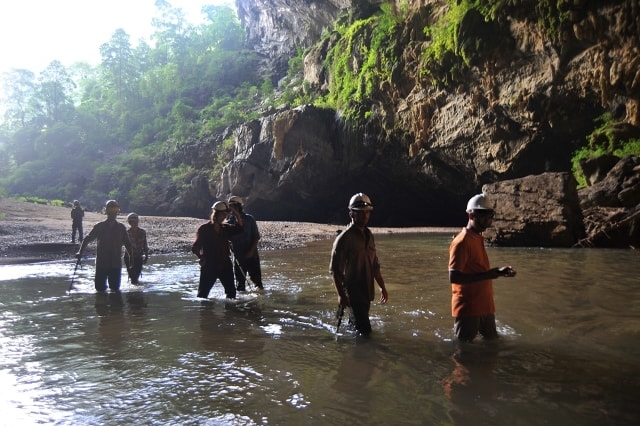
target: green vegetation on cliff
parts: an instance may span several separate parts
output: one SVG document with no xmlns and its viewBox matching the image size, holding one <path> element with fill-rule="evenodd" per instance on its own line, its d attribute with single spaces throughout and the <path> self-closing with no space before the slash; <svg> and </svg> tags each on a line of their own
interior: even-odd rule
<svg viewBox="0 0 640 426">
<path fill-rule="evenodd" d="M 339 35 L 339 40 L 331 48 L 326 57 L 325 66 L 331 75 L 329 93 L 320 103 L 340 111 L 345 120 L 357 122 L 367 118 L 370 113 L 369 102 L 379 88 L 382 82 L 390 82 L 393 70 L 397 63 L 396 48 L 396 33 L 400 18 L 394 14 L 388 5 L 383 5 L 380 13 L 366 19 L 357 20 L 348 25 L 338 23 L 333 31 Z"/>
<path fill-rule="evenodd" d="M 621 158 L 627 156 L 632 155 L 640 157 L 640 138 L 633 137 L 628 134 L 625 135 L 627 126 L 622 123 L 615 121 L 610 113 L 606 113 L 596 120 L 599 124 L 587 138 L 587 145 L 576 151 L 572 159 L 572 171 L 578 183 L 578 187 L 585 187 L 587 182 L 580 165 L 581 160 L 595 158 L 604 155 L 614 155 Z"/>
<path fill-rule="evenodd" d="M 521 14 L 546 29 L 551 39 L 558 42 L 564 21 L 573 7 L 579 7 L 569 0 L 446 0 L 447 10 L 434 24 L 424 28 L 424 33 L 431 41 L 423 52 L 424 74 L 428 75 L 436 84 L 455 84 L 464 78 L 464 70 L 476 61 L 491 59 L 491 49 L 496 47 L 500 38 L 495 32 L 496 27 L 488 24 L 495 22 L 505 22 L 509 17 Z M 489 25 L 478 28 L 480 19 Z M 534 13 L 525 13 L 530 10 Z"/>
</svg>

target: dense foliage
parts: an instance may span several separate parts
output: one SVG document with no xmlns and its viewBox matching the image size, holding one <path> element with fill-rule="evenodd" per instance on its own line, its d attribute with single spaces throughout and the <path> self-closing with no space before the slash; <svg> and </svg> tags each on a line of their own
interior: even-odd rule
<svg viewBox="0 0 640 426">
<path fill-rule="evenodd" d="M 181 11 L 160 0 L 156 2 L 160 16 L 154 20 L 153 47 L 142 41 L 133 47 L 126 32 L 117 29 L 110 40 L 99 47 L 103 61 L 96 67 L 79 63 L 67 69 L 56 60 L 38 75 L 28 70 L 14 70 L 2 77 L 7 96 L 0 134 L 0 194 L 44 199 L 81 200 L 88 208 L 99 209 L 106 198 L 118 198 L 127 210 L 158 213 L 154 208 L 166 200 L 165 194 L 179 194 L 201 170 L 194 159 L 185 154 L 185 147 L 208 142 L 215 164 L 205 164 L 212 176 L 219 176 L 223 164 L 229 160 L 234 140 L 220 136 L 227 127 L 255 118 L 258 105 L 314 103 L 336 109 L 351 124 L 366 122 L 375 113 L 374 102 L 397 74 L 403 29 L 409 2 L 391 2 L 382 5 L 379 12 L 358 20 L 344 15 L 319 43 L 329 46 L 324 63 L 330 90 L 313 93 L 301 77 L 305 52 L 301 50 L 289 62 L 289 72 L 276 93 L 272 79 L 259 77 L 257 55 L 245 47 L 245 33 L 232 8 L 207 6 L 203 9 L 208 21 L 196 27 L 187 23 Z M 492 51 L 500 53 L 499 43 L 507 39 L 491 29 L 518 13 L 544 27 L 552 43 L 558 43 L 569 13 L 581 7 L 572 0 L 445 0 L 448 6 L 437 21 L 422 30 L 428 40 L 419 65 L 427 84 L 454 87 L 465 80 L 465 72 L 477 61 L 485 60 Z M 586 147 L 574 156 L 574 168 L 579 181 L 579 159 L 604 153 L 640 153 L 638 140 L 619 141 L 609 134 L 613 120 L 605 117 Z"/>
<path fill-rule="evenodd" d="M 127 33 L 121 29 L 115 30 L 111 39 L 99 47 L 102 60 L 96 68 L 83 63 L 66 68 L 58 61 L 53 61 L 38 76 L 29 70 L 15 69 L 2 76 L 6 97 L 3 101 L 5 112 L 0 130 L 0 193 L 13 196 L 31 196 L 69 201 L 78 198 L 89 208 L 99 209 L 106 198 L 119 198 L 126 208 L 144 213 L 157 201 L 157 196 L 170 187 L 180 190 L 194 174 L 194 169 L 176 156 L 183 144 L 195 140 L 219 140 L 212 137 L 228 126 L 251 118 L 252 109 L 259 99 L 264 82 L 256 75 L 257 59 L 253 52 L 245 49 L 245 34 L 234 11 L 228 7 L 204 6 L 206 23 L 196 26 L 187 23 L 182 11 L 165 2 L 157 2 L 159 16 L 153 20 L 155 46 L 140 41 L 137 46 L 132 46 Z M 214 151 L 230 148 L 223 140 L 210 148 Z"/>
<path fill-rule="evenodd" d="M 324 66 L 330 71 L 331 76 L 329 93 L 324 99 L 318 100 L 318 104 L 328 106 L 337 110 L 349 121 L 361 121 L 367 119 L 372 110 L 368 103 L 383 82 L 391 82 L 392 72 L 398 61 L 395 53 L 397 36 L 395 35 L 402 17 L 388 5 L 382 5 L 380 13 L 368 18 L 357 20 L 348 24 L 337 23 L 334 30 L 339 36 L 338 42 L 333 45 L 328 53 Z"/>
</svg>

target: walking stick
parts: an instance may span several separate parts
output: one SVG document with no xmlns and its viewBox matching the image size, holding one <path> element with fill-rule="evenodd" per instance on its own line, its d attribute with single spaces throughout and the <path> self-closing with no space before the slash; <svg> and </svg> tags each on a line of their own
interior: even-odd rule
<svg viewBox="0 0 640 426">
<path fill-rule="evenodd" d="M 336 315 L 338 320 L 336 330 L 336 334 L 337 334 L 343 318 L 345 307 L 344 305 L 339 305 L 338 310 Z"/>
<path fill-rule="evenodd" d="M 240 264 L 238 260 L 232 245 L 233 244 L 229 243 L 230 250 L 232 254 L 234 262 L 237 266 L 237 270 L 239 270 L 245 281 L 245 283 L 247 283 L 251 286 L 251 291 L 254 292 L 255 290 L 252 280 L 250 280 Z"/>
<path fill-rule="evenodd" d="M 78 256 L 74 269 L 74 270 L 72 278 L 68 291 L 69 292 L 72 290 L 74 282 L 76 276 L 76 272 L 79 265 L 80 267 L 81 262 L 81 258 L 82 257 Z"/>
<path fill-rule="evenodd" d="M 234 253 L 233 255 L 234 261 L 237 267 L 244 279 L 246 283 L 249 283 L 252 292 L 255 291 L 253 284 L 253 282 L 249 279 L 244 271 L 241 266 Z"/>
</svg>

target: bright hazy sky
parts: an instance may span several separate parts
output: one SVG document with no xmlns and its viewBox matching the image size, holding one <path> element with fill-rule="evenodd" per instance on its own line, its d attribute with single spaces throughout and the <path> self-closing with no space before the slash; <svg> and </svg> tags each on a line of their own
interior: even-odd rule
<svg viewBox="0 0 640 426">
<path fill-rule="evenodd" d="M 153 17 L 159 16 L 153 0 L 0 0 L 0 73 L 16 68 L 24 68 L 32 71 L 37 75 L 46 68 L 51 61 L 58 60 L 67 67 L 78 61 L 84 61 L 96 66 L 100 61 L 99 47 L 110 40 L 115 30 L 122 28 L 130 37 L 131 46 L 136 47 L 140 38 L 146 38 L 148 42 L 153 29 L 151 23 Z M 208 4 L 235 4 L 234 0 L 167 0 L 172 7 L 183 9 L 189 22 L 196 24 L 202 19 L 201 6 Z"/>
</svg>

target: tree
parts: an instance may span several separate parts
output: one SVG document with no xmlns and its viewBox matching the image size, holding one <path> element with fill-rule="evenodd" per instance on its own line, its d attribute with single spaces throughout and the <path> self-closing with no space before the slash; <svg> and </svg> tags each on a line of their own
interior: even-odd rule
<svg viewBox="0 0 640 426">
<path fill-rule="evenodd" d="M 53 60 L 39 76 L 39 83 L 36 96 L 37 102 L 41 109 L 41 113 L 44 117 L 47 124 L 52 124 L 56 122 L 70 120 L 72 117 L 73 110 L 72 93 L 76 86 L 64 67 L 59 61 Z"/>
<path fill-rule="evenodd" d="M 31 71 L 24 69 L 14 69 L 3 74 L 3 90 L 6 95 L 6 99 L 1 99 L 5 106 L 4 117 L 4 124 L 8 130 L 16 130 L 26 125 L 34 116 L 35 112 L 32 108 L 31 100 L 34 96 L 36 89 L 35 75 Z"/>
<path fill-rule="evenodd" d="M 137 79 L 138 75 L 134 62 L 133 54 L 129 40 L 129 35 L 122 29 L 118 29 L 114 33 L 110 41 L 101 45 L 100 50 L 102 60 L 101 63 L 106 84 L 115 92 L 115 97 L 120 104 L 125 104 L 127 97 L 132 91 L 133 82 Z"/>
</svg>

